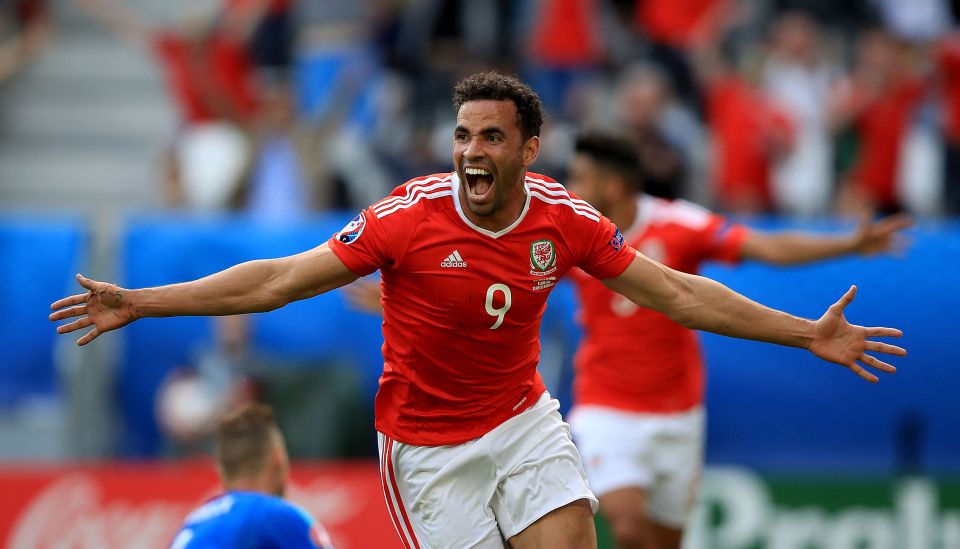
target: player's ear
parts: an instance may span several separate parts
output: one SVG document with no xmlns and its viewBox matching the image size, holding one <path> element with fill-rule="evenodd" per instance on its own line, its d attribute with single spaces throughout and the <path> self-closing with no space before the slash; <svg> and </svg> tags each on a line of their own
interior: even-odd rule
<svg viewBox="0 0 960 549">
<path fill-rule="evenodd" d="M 629 184 L 622 175 L 615 173 L 610 173 L 609 184 L 605 185 L 604 190 L 608 201 L 616 201 L 621 199 L 625 196 L 629 195 Z"/>
<path fill-rule="evenodd" d="M 272 484 L 272 490 L 273 494 L 281 497 L 285 494 L 289 473 L 289 457 L 282 436 L 278 431 L 277 434 L 276 443 L 270 455 L 268 468 Z"/>
<path fill-rule="evenodd" d="M 535 163 L 538 157 L 540 149 L 540 140 L 539 136 L 532 136 L 523 143 L 522 150 L 522 158 L 523 166 L 527 167 Z"/>
</svg>

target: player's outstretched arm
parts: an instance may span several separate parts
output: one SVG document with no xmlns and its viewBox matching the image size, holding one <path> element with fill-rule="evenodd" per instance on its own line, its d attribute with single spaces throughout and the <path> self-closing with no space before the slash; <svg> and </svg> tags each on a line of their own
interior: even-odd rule
<svg viewBox="0 0 960 549">
<path fill-rule="evenodd" d="M 710 279 L 676 271 L 638 254 L 636 258 L 622 275 L 603 281 L 609 288 L 622 294 L 639 305 L 662 312 L 678 323 L 692 329 L 699 329 L 733 337 L 763 341 L 807 349 L 822 359 L 845 366 L 867 381 L 876 382 L 877 377 L 863 368 L 861 364 L 889 373 L 896 372 L 894 367 L 871 356 L 868 352 L 905 356 L 907 351 L 897 346 L 869 340 L 876 337 L 900 337 L 900 329 L 856 326 L 847 322 L 842 311 L 852 301 L 856 290 L 854 286 L 819 319 L 814 321 L 799 318 L 757 303 Z"/>
<path fill-rule="evenodd" d="M 774 264 L 786 265 L 799 264 L 854 254 L 869 256 L 875 254 L 895 252 L 898 248 L 904 245 L 901 232 L 912 225 L 913 221 L 909 216 L 901 214 L 883 218 L 874 222 L 867 218 L 861 221 L 856 230 L 847 234 L 832 236 L 790 231 L 776 232 L 750 231 L 743 242 L 742 257 Z"/>
<path fill-rule="evenodd" d="M 93 326 L 90 331 L 77 340 L 78 345 L 85 345 L 103 333 L 120 328 L 142 317 L 195 316 L 216 316 L 271 311 L 294 301 L 309 298 L 349 283 L 357 278 L 329 248 L 327 243 L 311 250 L 288 257 L 242 263 L 215 274 L 189 282 L 144 289 L 126 289 L 110 283 L 92 280 L 77 274 L 77 281 L 87 292 L 60 299 L 50 306 L 54 311 L 49 317 L 50 321 L 78 318 L 57 328 L 58 333 L 67 333 Z"/>
</svg>

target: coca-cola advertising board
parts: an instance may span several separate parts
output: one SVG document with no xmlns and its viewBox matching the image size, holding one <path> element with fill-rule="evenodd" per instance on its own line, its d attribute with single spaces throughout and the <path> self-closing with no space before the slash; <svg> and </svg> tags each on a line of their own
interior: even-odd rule
<svg viewBox="0 0 960 549">
<path fill-rule="evenodd" d="M 221 490 L 212 462 L 199 461 L 179 464 L 123 463 L 89 466 L 5 466 L 0 469 L 0 547 L 11 549 L 142 549 L 167 548 L 186 514 Z M 397 548 L 401 547 L 386 510 L 376 462 L 338 462 L 321 464 L 294 463 L 286 497 L 305 508 L 325 526 L 338 549 Z"/>
</svg>

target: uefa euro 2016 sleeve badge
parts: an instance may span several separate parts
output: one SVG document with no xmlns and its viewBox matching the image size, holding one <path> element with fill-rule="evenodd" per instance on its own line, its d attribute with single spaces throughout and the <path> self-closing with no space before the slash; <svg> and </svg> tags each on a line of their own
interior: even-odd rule
<svg viewBox="0 0 960 549">
<path fill-rule="evenodd" d="M 615 229 L 615 233 L 611 240 L 610 239 L 609 245 L 615 250 L 619 251 L 622 247 L 624 243 L 624 239 L 619 229 Z"/>
<path fill-rule="evenodd" d="M 530 260 L 531 274 L 537 276 L 543 276 L 548 275 L 556 271 L 556 253 L 554 243 L 550 240 L 538 240 L 531 243 L 530 248 Z"/>
<path fill-rule="evenodd" d="M 366 221 L 363 212 L 361 212 L 355 217 L 339 232 L 334 236 L 337 240 L 345 244 L 350 244 L 359 238 L 365 227 Z"/>
</svg>

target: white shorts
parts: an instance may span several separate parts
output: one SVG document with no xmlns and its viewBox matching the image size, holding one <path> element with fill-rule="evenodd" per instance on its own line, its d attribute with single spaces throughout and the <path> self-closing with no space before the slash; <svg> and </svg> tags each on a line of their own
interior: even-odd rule
<svg viewBox="0 0 960 549">
<path fill-rule="evenodd" d="M 383 487 L 389 513 L 406 548 L 502 548 L 509 539 L 552 510 L 581 499 L 589 499 L 593 511 L 597 512 L 598 502 L 589 488 L 578 452 L 571 439 L 569 428 L 558 413 L 559 403 L 545 391 L 534 406 L 500 425 L 481 437 L 463 444 L 431 447 L 402 444 L 378 432 Z"/>
<path fill-rule="evenodd" d="M 577 445 L 581 452 L 591 486 L 599 497 L 620 488 L 639 487 L 645 491 L 647 498 L 647 515 L 657 522 L 672 527 L 683 528 L 695 502 L 703 466 L 704 428 L 704 413 L 701 406 L 686 412 L 667 414 L 634 413 L 600 406 L 586 405 L 573 407 L 569 415 L 570 425 Z"/>
</svg>

